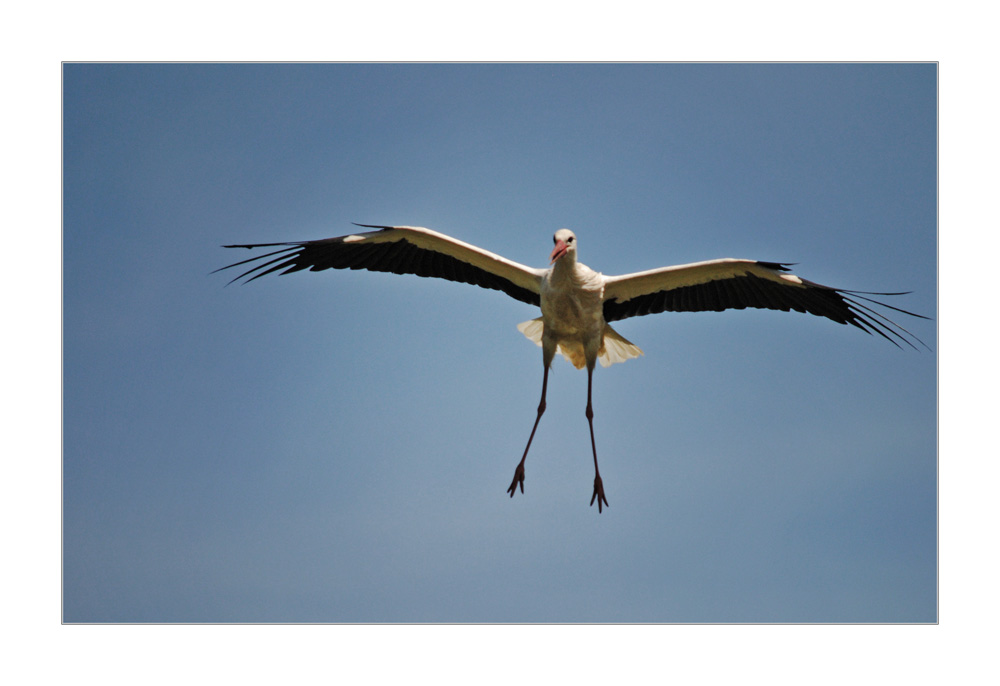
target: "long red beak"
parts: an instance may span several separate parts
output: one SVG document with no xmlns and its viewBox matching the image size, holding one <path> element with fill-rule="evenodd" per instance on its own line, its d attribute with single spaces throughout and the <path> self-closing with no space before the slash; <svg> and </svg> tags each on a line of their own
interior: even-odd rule
<svg viewBox="0 0 1000 686">
<path fill-rule="evenodd" d="M 564 241 L 560 240 L 556 242 L 555 247 L 550 256 L 550 265 L 560 258 L 565 255 L 568 249 L 567 245 Z"/>
</svg>

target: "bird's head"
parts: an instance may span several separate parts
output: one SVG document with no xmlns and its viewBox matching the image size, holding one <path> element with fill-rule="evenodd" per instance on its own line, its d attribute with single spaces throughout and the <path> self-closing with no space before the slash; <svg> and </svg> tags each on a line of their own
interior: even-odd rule
<svg viewBox="0 0 1000 686">
<path fill-rule="evenodd" d="M 555 246 L 550 256 L 550 264 L 554 264 L 558 260 L 567 255 L 571 256 L 571 262 L 576 260 L 576 238 L 574 232 L 564 228 L 558 230 L 554 235 L 553 239 Z"/>
</svg>

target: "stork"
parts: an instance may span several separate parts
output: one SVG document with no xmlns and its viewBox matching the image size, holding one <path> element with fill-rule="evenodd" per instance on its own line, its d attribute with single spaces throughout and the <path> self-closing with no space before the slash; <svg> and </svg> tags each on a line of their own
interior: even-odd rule
<svg viewBox="0 0 1000 686">
<path fill-rule="evenodd" d="M 556 230 L 548 269 L 529 267 L 435 231 L 420 227 L 355 224 L 371 231 L 312 241 L 222 246 L 228 248 L 278 248 L 216 270 L 254 264 L 230 281 L 249 282 L 276 271 L 285 274 L 304 270 L 357 269 L 440 278 L 498 290 L 520 301 L 540 307 L 542 316 L 517 326 L 524 335 L 542 348 L 543 374 L 541 397 L 528 441 L 507 491 L 512 499 L 518 488 L 524 494 L 525 460 L 546 405 L 548 372 L 557 351 L 578 369 L 587 368 L 587 414 L 595 472 L 591 506 L 597 501 L 599 514 L 608 503 L 599 470 L 593 425 L 592 378 L 597 361 L 604 367 L 642 355 L 642 350 L 615 331 L 608 322 L 667 311 L 721 311 L 727 309 L 758 308 L 814 314 L 879 335 L 899 347 L 901 342 L 915 349 L 915 342 L 927 347 L 920 339 L 865 303 L 881 306 L 913 317 L 927 318 L 867 297 L 906 294 L 852 291 L 820 285 L 789 273 L 789 264 L 728 258 L 660 268 L 618 276 L 604 276 L 577 261 L 577 237 L 567 228 Z"/>
</svg>

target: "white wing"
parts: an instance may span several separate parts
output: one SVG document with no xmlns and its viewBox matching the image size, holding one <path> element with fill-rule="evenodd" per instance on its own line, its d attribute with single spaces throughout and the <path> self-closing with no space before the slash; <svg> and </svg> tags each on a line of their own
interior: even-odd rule
<svg viewBox="0 0 1000 686">
<path fill-rule="evenodd" d="M 610 322 L 630 317 L 669 311 L 719 311 L 730 309 L 758 308 L 809 313 L 843 324 L 850 324 L 870 333 L 877 333 L 898 346 L 897 339 L 913 347 L 912 339 L 926 346 L 908 331 L 878 312 L 858 301 L 862 300 L 917 317 L 926 318 L 866 297 L 866 295 L 901 295 L 901 293 L 870 293 L 832 288 L 808 281 L 789 273 L 786 264 L 728 258 L 650 270 L 627 275 L 606 277 L 603 308 L 605 320 Z"/>
<path fill-rule="evenodd" d="M 232 280 L 243 279 L 247 282 L 276 271 L 285 274 L 302 270 L 319 271 L 327 269 L 360 269 L 441 278 L 501 291 L 520 301 L 539 306 L 540 281 L 545 270 L 528 267 L 443 234 L 421 227 L 359 225 L 379 230 L 351 235 L 311 241 L 265 244 L 228 245 L 227 248 L 248 248 L 277 247 L 281 249 L 226 266 L 221 269 L 252 263 L 258 263 Z"/>
</svg>

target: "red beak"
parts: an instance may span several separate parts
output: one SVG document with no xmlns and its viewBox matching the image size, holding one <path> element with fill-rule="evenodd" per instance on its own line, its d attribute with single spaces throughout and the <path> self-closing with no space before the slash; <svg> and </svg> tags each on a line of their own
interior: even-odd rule
<svg viewBox="0 0 1000 686">
<path fill-rule="evenodd" d="M 561 240 L 557 240 L 555 247 L 550 256 L 550 265 L 560 258 L 565 255 L 568 249 L 567 244 Z"/>
</svg>

